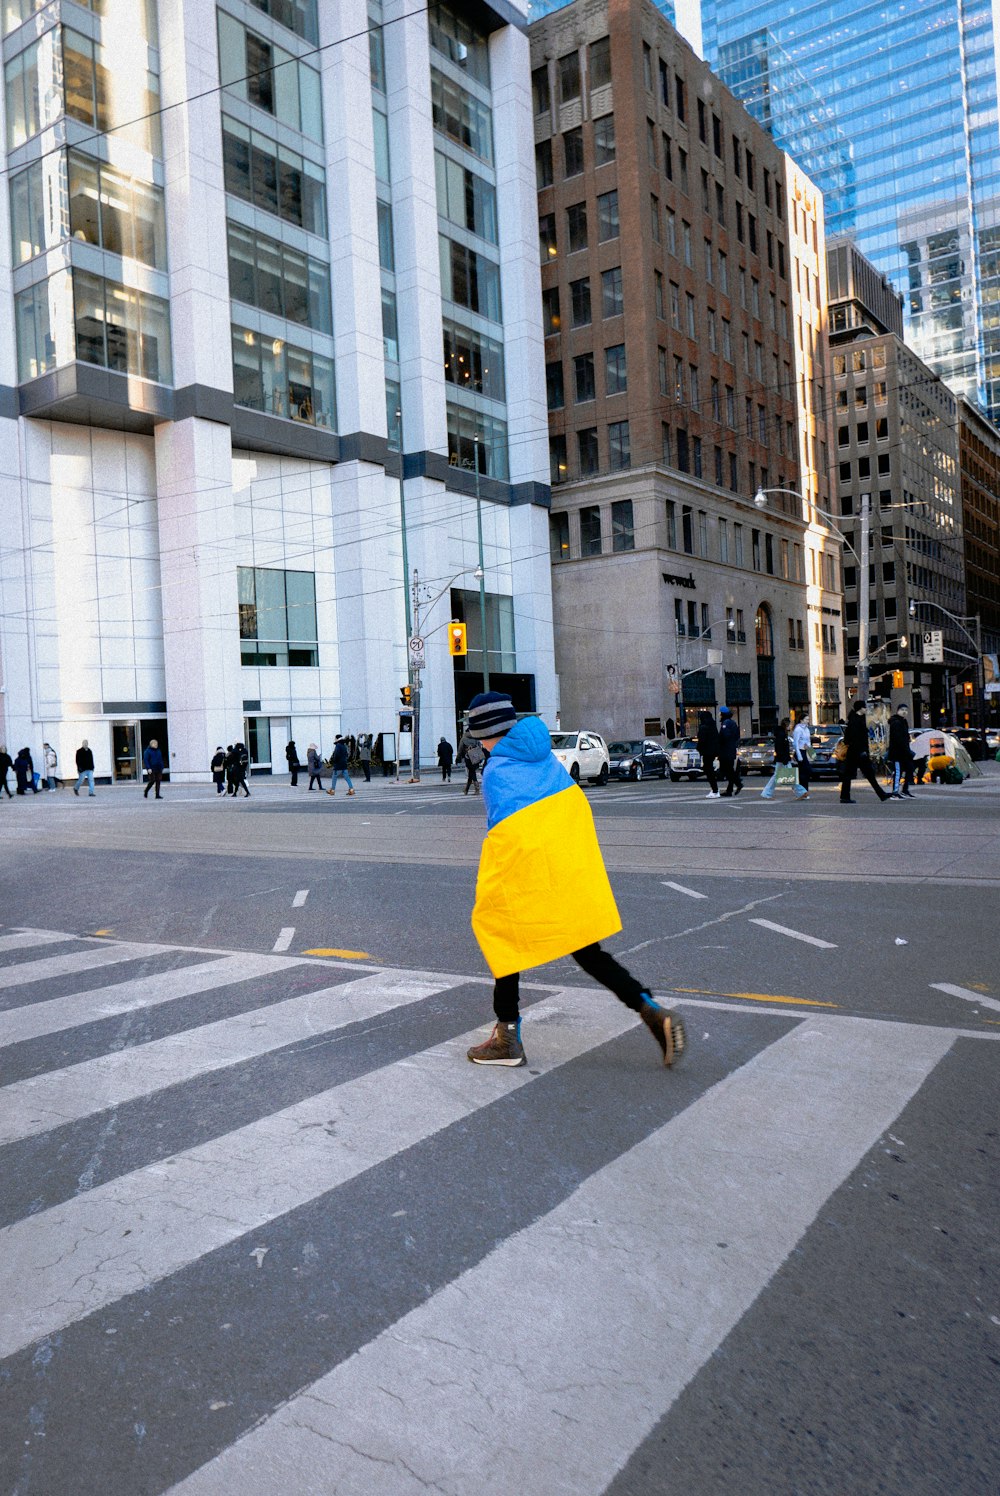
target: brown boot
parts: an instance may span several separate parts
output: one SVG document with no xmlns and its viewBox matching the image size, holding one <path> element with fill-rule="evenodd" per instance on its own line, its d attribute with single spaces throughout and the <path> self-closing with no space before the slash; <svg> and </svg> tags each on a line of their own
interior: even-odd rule
<svg viewBox="0 0 1000 1496">
<path fill-rule="evenodd" d="M 677 1013 L 661 1007 L 649 996 L 644 995 L 639 1011 L 639 1015 L 660 1046 L 664 1065 L 669 1068 L 684 1054 L 686 1038 L 683 1022 Z"/>
<path fill-rule="evenodd" d="M 470 1061 L 478 1064 L 511 1067 L 518 1067 L 526 1064 L 526 1059 L 519 1035 L 520 1023 L 506 1023 L 498 1021 L 488 1039 L 482 1044 L 469 1049 L 467 1056 Z"/>
</svg>

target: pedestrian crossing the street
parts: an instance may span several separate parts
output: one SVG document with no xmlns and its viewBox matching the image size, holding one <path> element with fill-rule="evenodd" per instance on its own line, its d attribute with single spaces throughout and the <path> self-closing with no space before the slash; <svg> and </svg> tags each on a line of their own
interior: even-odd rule
<svg viewBox="0 0 1000 1496">
<path fill-rule="evenodd" d="M 272 1496 L 443 1491 L 460 1496 L 601 1496 L 774 1279 L 802 1239 L 951 1053 L 962 1027 L 960 999 L 952 1028 L 692 1002 L 686 1064 L 666 1073 L 637 1019 L 600 989 L 524 984 L 526 1068 L 496 1071 L 467 1064 L 465 1050 L 485 1034 L 491 987 L 480 978 L 260 953 L 198 950 L 14 929 L 0 933 L 0 1351 L 4 1392 L 0 1492 L 91 1496 Z"/>
</svg>

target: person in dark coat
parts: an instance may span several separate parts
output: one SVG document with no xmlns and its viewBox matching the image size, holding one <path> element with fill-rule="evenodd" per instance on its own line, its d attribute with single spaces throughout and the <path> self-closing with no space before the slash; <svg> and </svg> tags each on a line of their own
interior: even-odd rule
<svg viewBox="0 0 1000 1496">
<path fill-rule="evenodd" d="M 697 748 L 702 761 L 702 767 L 711 788 L 707 798 L 719 799 L 718 781 L 715 771 L 715 765 L 719 755 L 719 733 L 711 713 L 705 710 L 700 712 L 697 736 Z"/>
<path fill-rule="evenodd" d="M 250 798 L 250 793 L 247 782 L 247 776 L 249 768 L 249 754 L 243 742 L 237 742 L 233 748 L 233 768 L 232 793 L 235 797 L 242 787 L 245 797 Z"/>
<path fill-rule="evenodd" d="M 226 792 L 227 796 L 235 794 L 235 783 L 237 771 L 237 763 L 235 751 L 235 745 L 227 745 L 224 765 L 226 784 Z"/>
<path fill-rule="evenodd" d="M 95 793 L 94 780 L 94 761 L 93 752 L 89 746 L 88 740 L 83 740 L 80 747 L 76 752 L 75 759 L 78 774 L 78 778 L 74 788 L 74 795 L 78 795 L 81 786 L 85 780 L 88 784 L 88 796 L 93 797 Z"/>
<path fill-rule="evenodd" d="M 437 761 L 441 769 L 442 782 L 450 782 L 454 757 L 454 749 L 448 740 L 442 736 L 437 747 Z"/>
<path fill-rule="evenodd" d="M 722 706 L 720 710 L 719 743 L 719 760 L 720 774 L 727 779 L 727 787 L 720 797 L 727 798 L 739 794 L 743 787 L 738 757 L 739 737 L 739 728 L 728 706 Z"/>
<path fill-rule="evenodd" d="M 155 799 L 160 801 L 161 797 L 160 791 L 164 766 L 163 754 L 158 745 L 158 740 L 152 739 L 144 751 L 143 756 L 143 767 L 149 777 L 144 792 L 144 798 L 148 798 L 150 789 L 155 789 Z"/>
<path fill-rule="evenodd" d="M 371 782 L 372 733 L 362 733 L 358 740 L 358 752 L 362 770 L 367 784 Z"/>
<path fill-rule="evenodd" d="M 327 791 L 327 795 L 335 795 L 338 779 L 342 778 L 347 782 L 347 796 L 353 796 L 355 792 L 348 768 L 349 760 L 349 741 L 337 733 L 330 762 L 332 773 L 331 784 Z"/>
<path fill-rule="evenodd" d="M 863 703 L 855 699 L 844 728 L 844 737 L 847 753 L 841 767 L 841 780 L 840 803 L 853 804 L 851 789 L 855 775 L 859 771 L 872 787 L 880 801 L 884 802 L 892 798 L 882 788 L 877 779 L 871 760 L 867 721 Z"/>
<path fill-rule="evenodd" d="M 307 750 L 307 763 L 309 775 L 308 790 L 312 790 L 314 786 L 314 781 L 319 785 L 319 791 L 323 790 L 322 778 L 323 770 L 323 765 L 316 743 L 311 743 Z"/>
<path fill-rule="evenodd" d="M 33 762 L 28 747 L 23 747 L 18 753 L 13 762 L 13 767 L 15 775 L 18 795 L 23 796 L 29 788 L 37 794 L 37 788 L 34 784 Z"/>
<path fill-rule="evenodd" d="M 290 787 L 297 787 L 297 777 L 300 766 L 296 744 L 294 740 L 290 740 L 286 747 L 285 755 L 290 775 Z"/>
<path fill-rule="evenodd" d="M 456 761 L 465 763 L 467 772 L 467 782 L 462 794 L 467 795 L 471 789 L 475 795 L 481 794 L 478 778 L 479 769 L 484 764 L 486 757 L 482 744 L 466 732 L 460 743 Z"/>
<path fill-rule="evenodd" d="M 911 792 L 914 780 L 915 757 L 910 747 L 909 725 L 906 705 L 900 705 L 889 719 L 888 728 L 888 744 L 887 759 L 893 769 L 893 787 L 892 794 L 894 798 L 913 798 Z"/>
<path fill-rule="evenodd" d="M 217 794 L 223 794 L 225 786 L 226 751 L 219 744 L 211 761 L 211 769 L 213 780 L 217 789 Z"/>
<path fill-rule="evenodd" d="M 4 791 L 9 799 L 14 798 L 7 782 L 7 772 L 13 768 L 13 761 L 8 752 L 5 745 L 0 744 L 0 797 Z"/>
</svg>

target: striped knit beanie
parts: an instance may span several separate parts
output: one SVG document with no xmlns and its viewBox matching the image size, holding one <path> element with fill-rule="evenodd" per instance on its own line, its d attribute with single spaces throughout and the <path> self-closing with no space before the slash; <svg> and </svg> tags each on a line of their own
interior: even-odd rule
<svg viewBox="0 0 1000 1496">
<path fill-rule="evenodd" d="M 477 740 L 501 736 L 511 729 L 516 721 L 516 714 L 510 695 L 491 691 L 476 695 L 469 706 L 467 731 L 470 737 Z"/>
</svg>

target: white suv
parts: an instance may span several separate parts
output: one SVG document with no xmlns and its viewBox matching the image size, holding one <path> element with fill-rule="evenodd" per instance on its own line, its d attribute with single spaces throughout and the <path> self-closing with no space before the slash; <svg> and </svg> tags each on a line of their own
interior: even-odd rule
<svg viewBox="0 0 1000 1496">
<path fill-rule="evenodd" d="M 610 755 L 606 744 L 600 735 L 589 731 L 551 732 L 552 748 L 557 759 L 568 771 L 574 780 L 588 779 L 593 783 L 603 785 L 607 783 L 609 776 Z"/>
</svg>

